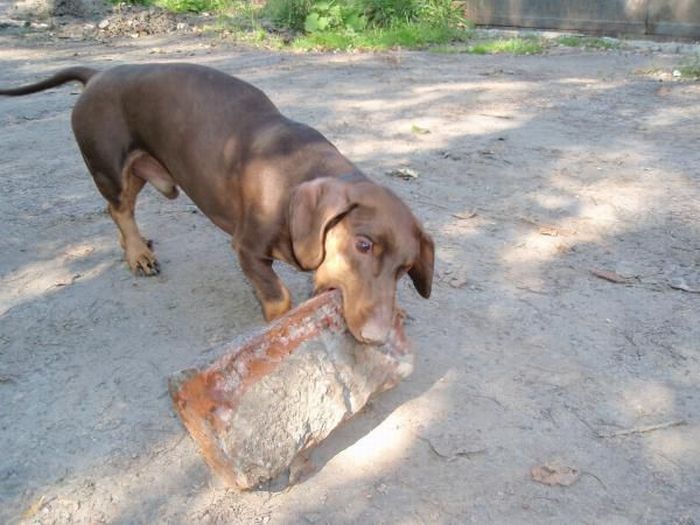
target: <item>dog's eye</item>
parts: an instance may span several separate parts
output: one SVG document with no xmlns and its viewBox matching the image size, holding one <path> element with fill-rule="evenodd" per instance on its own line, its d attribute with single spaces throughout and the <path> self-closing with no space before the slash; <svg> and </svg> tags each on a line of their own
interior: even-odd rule
<svg viewBox="0 0 700 525">
<path fill-rule="evenodd" d="M 366 254 L 370 252 L 372 248 L 372 242 L 368 239 L 364 237 L 358 237 L 355 243 L 355 248 L 361 253 Z"/>
</svg>

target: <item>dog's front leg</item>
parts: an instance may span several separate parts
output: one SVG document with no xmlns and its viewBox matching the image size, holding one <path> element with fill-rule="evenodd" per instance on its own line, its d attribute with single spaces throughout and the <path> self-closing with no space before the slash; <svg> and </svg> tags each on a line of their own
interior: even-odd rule
<svg viewBox="0 0 700 525">
<path fill-rule="evenodd" d="M 265 320 L 270 321 L 286 313 L 291 307 L 291 297 L 288 290 L 272 268 L 272 260 L 267 257 L 238 248 L 238 254 L 239 262 L 244 273 L 252 283 L 262 307 Z"/>
</svg>

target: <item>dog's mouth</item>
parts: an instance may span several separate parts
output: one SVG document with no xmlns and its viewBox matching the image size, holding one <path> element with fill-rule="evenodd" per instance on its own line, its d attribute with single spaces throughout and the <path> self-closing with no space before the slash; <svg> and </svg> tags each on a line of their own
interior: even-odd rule
<svg viewBox="0 0 700 525">
<path fill-rule="evenodd" d="M 326 286 L 319 286 L 314 289 L 314 295 L 316 296 L 326 292 L 330 292 L 336 290 L 340 291 L 342 297 L 343 309 L 343 313 L 348 329 L 354 338 L 361 343 L 374 346 L 384 345 L 388 337 L 388 331 L 367 323 L 359 327 L 354 325 L 347 317 L 345 307 L 345 292 L 341 286 L 324 285 Z"/>
</svg>

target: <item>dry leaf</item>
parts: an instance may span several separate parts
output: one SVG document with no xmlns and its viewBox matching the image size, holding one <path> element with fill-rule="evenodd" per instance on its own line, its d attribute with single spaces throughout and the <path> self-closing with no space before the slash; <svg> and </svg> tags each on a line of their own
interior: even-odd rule
<svg viewBox="0 0 700 525">
<path fill-rule="evenodd" d="M 387 175 L 390 176 L 400 178 L 404 180 L 410 180 L 418 178 L 418 173 L 414 170 L 410 168 L 400 168 L 387 172 Z"/>
<path fill-rule="evenodd" d="M 64 252 L 67 257 L 76 258 L 81 258 L 86 257 L 90 255 L 95 251 L 95 247 L 91 245 L 84 244 L 82 245 L 74 246 L 69 248 Z"/>
<path fill-rule="evenodd" d="M 669 285 L 671 288 L 691 293 L 700 293 L 700 281 L 697 283 L 688 283 L 687 279 L 683 277 L 674 277 L 669 281 Z"/>
<path fill-rule="evenodd" d="M 465 214 L 456 213 L 452 213 L 451 215 L 456 218 L 462 220 L 468 220 L 477 216 L 477 212 L 473 211 Z"/>
<path fill-rule="evenodd" d="M 72 284 L 81 277 L 81 274 L 75 274 L 67 281 L 60 281 L 55 283 L 54 286 L 56 287 L 60 287 L 67 286 Z"/>
<path fill-rule="evenodd" d="M 413 124 L 411 129 L 412 133 L 422 135 L 431 133 L 429 129 L 423 128 L 414 124 Z"/>
<path fill-rule="evenodd" d="M 452 288 L 456 288 L 458 289 L 462 288 L 467 285 L 469 281 L 468 280 L 466 276 L 460 275 L 456 275 L 451 278 L 448 282 L 448 283 Z"/>
<path fill-rule="evenodd" d="M 575 234 L 574 230 L 570 230 L 563 228 L 559 228 L 555 226 L 543 225 L 538 227 L 538 231 L 541 235 L 550 236 L 571 236 Z"/>
<path fill-rule="evenodd" d="M 568 487 L 575 483 L 580 478 L 580 472 L 579 470 L 569 466 L 560 466 L 543 465 L 539 466 L 536 466 L 531 469 L 531 476 L 534 481 L 551 486 L 559 485 Z"/>
<path fill-rule="evenodd" d="M 42 496 L 27 508 L 22 514 L 22 519 L 31 519 L 35 517 L 44 507 L 51 500 L 47 500 L 45 496 Z"/>
<path fill-rule="evenodd" d="M 608 270 L 592 269 L 591 274 L 602 279 L 615 283 L 620 284 L 629 283 L 630 279 L 622 276 L 619 274 Z"/>
<path fill-rule="evenodd" d="M 522 221 L 537 227 L 539 235 L 558 237 L 556 236 L 570 236 L 575 235 L 576 232 L 572 230 L 551 225 L 547 224 L 541 224 L 531 219 L 526 218 L 522 218 Z"/>
</svg>

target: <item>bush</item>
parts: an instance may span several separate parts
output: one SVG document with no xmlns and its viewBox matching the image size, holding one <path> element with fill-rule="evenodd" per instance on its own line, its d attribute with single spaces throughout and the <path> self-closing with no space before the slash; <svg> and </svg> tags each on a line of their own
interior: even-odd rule
<svg viewBox="0 0 700 525">
<path fill-rule="evenodd" d="M 320 32 L 330 30 L 360 31 L 366 27 L 366 19 L 356 6 L 333 2 L 334 1 L 317 1 L 312 7 L 311 11 L 307 16 L 304 23 L 304 30 L 308 33 Z"/>
<path fill-rule="evenodd" d="M 301 36 L 294 40 L 293 47 L 300 50 L 341 50 L 345 51 L 358 50 L 381 50 L 394 48 L 398 46 L 408 48 L 423 48 L 430 44 L 451 42 L 468 38 L 469 33 L 448 28 L 416 23 L 403 23 L 390 28 L 380 28 L 370 27 L 360 32 L 349 32 L 327 31 L 311 33 Z"/>
<path fill-rule="evenodd" d="M 453 0 L 268 0 L 264 10 L 265 16 L 277 24 L 299 31 L 310 33 L 345 29 L 359 32 L 367 27 L 382 28 L 391 28 L 413 23 L 436 26 L 455 26 L 463 22 L 460 11 Z"/>
<path fill-rule="evenodd" d="M 315 1 L 311 0 L 268 0 L 263 11 L 263 15 L 279 26 L 287 27 L 299 31 L 303 31 L 307 16 L 310 14 Z"/>
<path fill-rule="evenodd" d="M 357 0 L 356 4 L 359 9 L 373 26 L 380 27 L 387 27 L 417 20 L 418 14 L 418 0 Z"/>
<path fill-rule="evenodd" d="M 425 23 L 436 26 L 441 26 L 456 27 L 460 25 L 464 25 L 466 22 L 460 9 L 459 4 L 451 0 L 425 0 L 419 3 L 418 12 L 418 19 Z"/>
</svg>

